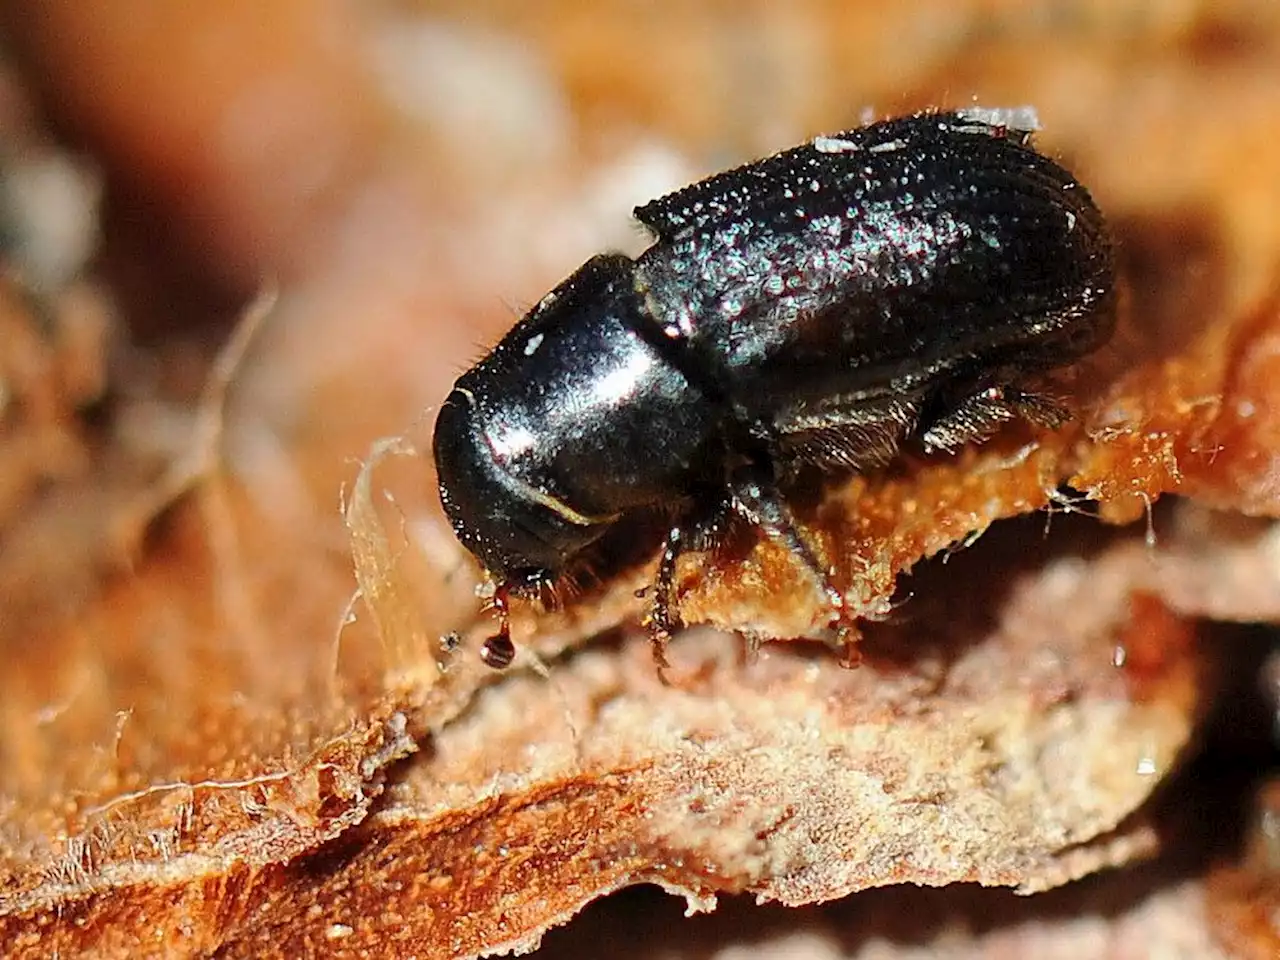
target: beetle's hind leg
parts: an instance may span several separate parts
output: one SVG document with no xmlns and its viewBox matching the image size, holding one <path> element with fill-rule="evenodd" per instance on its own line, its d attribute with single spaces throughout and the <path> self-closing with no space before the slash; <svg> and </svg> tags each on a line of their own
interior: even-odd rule
<svg viewBox="0 0 1280 960">
<path fill-rule="evenodd" d="M 1019 418 L 1038 426 L 1053 428 L 1060 426 L 1069 418 L 1069 412 L 1060 402 L 1048 395 L 1025 391 L 997 380 L 984 383 L 962 396 L 958 402 L 948 404 L 934 417 L 925 424 L 919 436 L 926 450 L 952 452 L 966 444 L 987 439 L 1005 424 Z"/>
</svg>

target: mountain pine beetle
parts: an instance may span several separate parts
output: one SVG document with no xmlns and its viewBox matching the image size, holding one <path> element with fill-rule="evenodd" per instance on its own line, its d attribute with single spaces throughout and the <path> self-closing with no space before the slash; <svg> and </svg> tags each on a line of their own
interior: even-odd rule
<svg viewBox="0 0 1280 960">
<path fill-rule="evenodd" d="M 508 596 L 538 591 L 560 577 L 620 518 L 655 509 L 673 518 L 660 558 L 649 622 L 659 665 L 671 632 L 675 563 L 681 551 L 707 549 L 730 517 L 739 516 L 788 548 L 830 598 L 834 622 L 844 623 L 843 600 L 779 494 L 802 466 L 852 473 L 887 464 L 907 439 L 944 452 L 980 440 L 1016 417 L 1053 428 L 1068 415 L 1057 403 L 1018 384 L 1084 356 L 1110 337 L 1115 323 L 1113 249 L 1102 217 L 1083 185 L 1029 145 L 1035 118 L 1029 112 L 972 110 L 901 117 L 826 137 L 695 183 L 634 211 L 655 239 L 642 255 L 598 254 L 543 298 L 485 358 L 460 378 L 438 414 L 433 440 L 442 504 L 456 534 L 493 577 L 500 631 L 485 644 L 487 663 L 504 667 L 514 655 L 507 619 Z"/>
</svg>

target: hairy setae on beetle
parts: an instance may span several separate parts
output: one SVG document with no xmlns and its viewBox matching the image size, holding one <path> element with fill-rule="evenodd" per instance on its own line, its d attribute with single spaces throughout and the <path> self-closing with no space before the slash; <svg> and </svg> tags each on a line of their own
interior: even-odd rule
<svg viewBox="0 0 1280 960">
<path fill-rule="evenodd" d="M 506 599 L 558 578 L 619 519 L 641 510 L 668 509 L 673 519 L 661 556 L 651 618 L 656 659 L 665 664 L 676 556 L 684 549 L 704 549 L 732 515 L 786 544 L 828 593 L 836 621 L 842 614 L 841 596 L 793 521 L 780 490 L 804 464 L 831 471 L 859 471 L 885 464 L 913 437 L 926 449 L 950 450 L 984 438 L 1013 417 L 1056 427 L 1066 412 L 1051 399 L 1023 389 L 1029 377 L 1071 362 L 1100 345 L 1114 329 L 1113 249 L 1101 214 L 1073 175 L 1030 147 L 1032 123 L 989 110 L 916 114 L 825 137 L 691 185 L 634 211 L 655 239 L 641 256 L 596 255 L 540 301 L 485 358 L 461 377 L 439 412 L 433 437 L 441 500 L 458 537 L 493 576 L 501 628 L 483 650 L 488 663 L 505 666 L 515 654 L 507 630 Z"/>
</svg>

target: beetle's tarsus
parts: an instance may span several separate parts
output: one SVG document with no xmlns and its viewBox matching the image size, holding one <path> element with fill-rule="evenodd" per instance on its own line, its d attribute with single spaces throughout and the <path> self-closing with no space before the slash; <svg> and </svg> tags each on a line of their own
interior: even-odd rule
<svg viewBox="0 0 1280 960">
<path fill-rule="evenodd" d="M 676 625 L 672 613 L 673 602 L 675 598 L 675 576 L 676 562 L 683 548 L 685 533 L 683 527 L 677 524 L 670 529 L 665 539 L 653 586 L 653 597 L 649 620 L 649 633 L 654 659 L 664 684 L 669 682 L 665 672 L 671 667 L 665 651 Z"/>
</svg>

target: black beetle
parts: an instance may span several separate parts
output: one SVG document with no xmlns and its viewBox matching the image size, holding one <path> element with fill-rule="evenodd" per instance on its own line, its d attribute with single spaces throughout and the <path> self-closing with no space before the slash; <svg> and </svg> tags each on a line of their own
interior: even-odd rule
<svg viewBox="0 0 1280 960">
<path fill-rule="evenodd" d="M 1067 170 L 1033 150 L 1027 113 L 970 110 L 913 115 L 830 136 L 714 176 L 638 208 L 634 214 L 654 235 L 654 243 L 636 260 L 620 254 L 597 255 L 540 301 L 484 359 L 460 378 L 439 413 L 433 438 L 441 501 L 458 537 L 493 576 L 501 629 L 483 650 L 487 663 L 505 667 L 513 655 L 505 611 L 509 593 L 537 590 L 558 577 L 619 519 L 640 510 L 669 509 L 675 518 L 661 555 L 651 617 L 656 659 L 664 665 L 676 557 L 685 549 L 705 549 L 731 515 L 741 517 L 789 547 L 827 592 L 837 621 L 843 614 L 841 596 L 793 521 L 779 489 L 805 464 L 824 470 L 861 471 L 887 463 L 911 437 L 928 449 L 950 450 L 985 437 L 1016 416 L 1054 427 L 1067 415 L 1057 403 L 1018 384 L 1090 353 L 1111 335 L 1115 320 L 1113 248 L 1103 218 L 1087 192 Z"/>
</svg>

